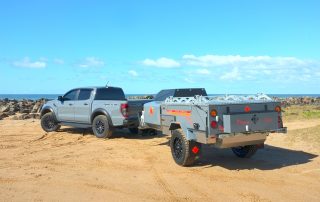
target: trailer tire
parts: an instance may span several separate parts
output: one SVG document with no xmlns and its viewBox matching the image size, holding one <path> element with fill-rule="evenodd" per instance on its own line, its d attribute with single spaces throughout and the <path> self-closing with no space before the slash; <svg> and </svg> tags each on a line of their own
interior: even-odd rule
<svg viewBox="0 0 320 202">
<path fill-rule="evenodd" d="M 232 149 L 233 153 L 238 157 L 243 158 L 249 158 L 253 156 L 257 151 L 258 150 L 258 146 L 256 145 L 245 145 L 247 146 L 233 147 Z"/>
<path fill-rule="evenodd" d="M 112 137 L 113 131 L 113 130 L 110 124 L 109 123 L 108 118 L 104 115 L 99 115 L 95 117 L 93 121 L 92 126 L 93 133 L 94 133 L 96 137 L 101 138 L 108 138 Z"/>
<path fill-rule="evenodd" d="M 196 142 L 187 140 L 181 129 L 176 129 L 178 130 L 173 130 L 172 133 L 170 141 L 170 145 L 172 156 L 174 160 L 178 165 L 185 166 L 189 166 L 193 165 L 195 161 L 197 156 L 199 155 L 201 148 L 201 144 Z"/>
<path fill-rule="evenodd" d="M 45 114 L 41 117 L 41 126 L 44 131 L 49 132 L 57 131 L 61 126 L 59 125 L 53 112 L 49 112 Z"/>
</svg>

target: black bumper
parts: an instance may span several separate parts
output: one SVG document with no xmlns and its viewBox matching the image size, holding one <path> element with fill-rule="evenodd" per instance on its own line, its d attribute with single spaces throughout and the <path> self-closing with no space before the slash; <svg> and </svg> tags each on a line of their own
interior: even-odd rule
<svg viewBox="0 0 320 202">
<path fill-rule="evenodd" d="M 138 117 L 134 117 L 130 118 L 130 117 L 128 118 L 123 121 L 123 123 L 124 127 L 133 128 L 139 127 L 139 121 Z"/>
</svg>

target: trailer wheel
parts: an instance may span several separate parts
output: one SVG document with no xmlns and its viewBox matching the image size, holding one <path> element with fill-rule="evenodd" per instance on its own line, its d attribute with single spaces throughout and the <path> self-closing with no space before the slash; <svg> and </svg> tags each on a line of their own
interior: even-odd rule
<svg viewBox="0 0 320 202">
<path fill-rule="evenodd" d="M 44 131 L 49 132 L 57 131 L 61 126 L 59 125 L 53 112 L 49 112 L 49 113 L 44 114 L 41 119 L 41 126 Z"/>
<path fill-rule="evenodd" d="M 254 155 L 257 151 L 258 150 L 258 146 L 256 145 L 246 145 L 248 146 L 233 147 L 232 150 L 235 155 L 241 158 L 249 158 Z"/>
<path fill-rule="evenodd" d="M 106 116 L 104 115 L 99 115 L 95 117 L 92 124 L 92 129 L 96 137 L 101 138 L 108 138 L 112 137 L 112 133 L 113 131 Z"/>
<path fill-rule="evenodd" d="M 171 151 L 173 158 L 178 165 L 185 166 L 190 166 L 194 164 L 196 158 L 199 154 L 201 149 L 201 144 L 198 143 L 193 141 L 188 141 L 185 137 L 182 130 L 178 129 L 179 130 L 173 130 L 172 133 L 171 137 L 170 144 Z"/>
<path fill-rule="evenodd" d="M 135 135 L 139 133 L 139 129 L 137 128 L 129 128 L 130 133 L 135 134 Z"/>
</svg>

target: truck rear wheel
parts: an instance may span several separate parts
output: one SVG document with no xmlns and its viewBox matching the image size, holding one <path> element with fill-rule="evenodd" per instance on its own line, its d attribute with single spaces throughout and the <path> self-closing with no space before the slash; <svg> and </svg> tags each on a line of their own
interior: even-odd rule
<svg viewBox="0 0 320 202">
<path fill-rule="evenodd" d="M 179 130 L 173 130 L 172 133 L 171 137 L 170 144 L 171 151 L 173 158 L 178 165 L 185 166 L 190 166 L 194 164 L 196 158 L 199 154 L 201 149 L 201 144 L 198 143 L 193 141 L 188 141 L 185 137 L 182 130 L 178 129 Z"/>
<path fill-rule="evenodd" d="M 99 115 L 95 117 L 93 121 L 92 126 L 93 133 L 94 133 L 96 137 L 101 138 L 108 138 L 112 137 L 112 132 L 113 132 L 108 120 L 106 116 L 104 115 Z"/>
<path fill-rule="evenodd" d="M 52 132 L 58 130 L 61 126 L 59 125 L 53 112 L 49 112 L 49 113 L 44 114 L 41 119 L 41 126 L 44 131 L 48 132 Z"/>
<path fill-rule="evenodd" d="M 257 151 L 258 150 L 258 146 L 256 145 L 246 145 L 248 146 L 233 147 L 232 150 L 235 155 L 241 158 L 249 158 L 254 155 Z"/>
</svg>

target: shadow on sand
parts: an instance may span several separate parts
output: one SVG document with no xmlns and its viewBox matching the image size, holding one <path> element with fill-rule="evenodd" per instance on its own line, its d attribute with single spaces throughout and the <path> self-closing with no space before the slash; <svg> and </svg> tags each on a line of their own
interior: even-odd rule
<svg viewBox="0 0 320 202">
<path fill-rule="evenodd" d="M 131 139 L 140 139 L 142 140 L 146 139 L 161 138 L 165 136 L 161 133 L 153 134 L 139 132 L 139 134 L 133 134 L 127 129 L 115 129 L 111 138 L 110 139 L 122 138 Z M 90 135 L 94 136 L 93 132 L 91 128 L 78 128 L 68 127 L 64 127 L 60 129 L 56 132 L 65 132 L 70 134 L 81 135 Z"/>
<path fill-rule="evenodd" d="M 208 167 L 219 166 L 231 170 L 251 169 L 270 170 L 277 169 L 293 165 L 298 165 L 307 163 L 311 161 L 319 155 L 308 153 L 303 151 L 299 151 L 282 148 L 269 145 L 265 145 L 265 148 L 258 150 L 256 154 L 249 159 L 236 157 L 230 149 L 221 149 L 212 147 L 208 145 L 202 145 L 201 157 L 193 167 Z M 169 136 L 164 135 L 160 133 L 156 135 L 131 134 L 128 130 L 124 129 L 116 129 L 112 138 L 116 138 L 137 139 L 145 140 L 155 138 L 164 138 L 162 143 L 156 145 L 160 146 L 169 146 Z M 58 131 L 62 132 L 66 132 L 71 134 L 84 135 L 93 135 L 92 129 L 63 128 Z"/>
<path fill-rule="evenodd" d="M 302 151 L 291 150 L 289 149 L 277 147 L 269 145 L 265 145 L 265 148 L 258 150 L 256 154 L 252 157 L 248 159 L 244 158 L 240 158 L 236 157 L 230 149 L 221 149 L 209 147 L 207 144 L 202 147 L 202 153 L 201 157 L 195 166 L 219 166 L 231 170 L 250 169 L 271 170 L 289 166 L 294 165 L 298 165 L 307 163 L 311 161 L 319 155 L 312 154 Z"/>
</svg>

